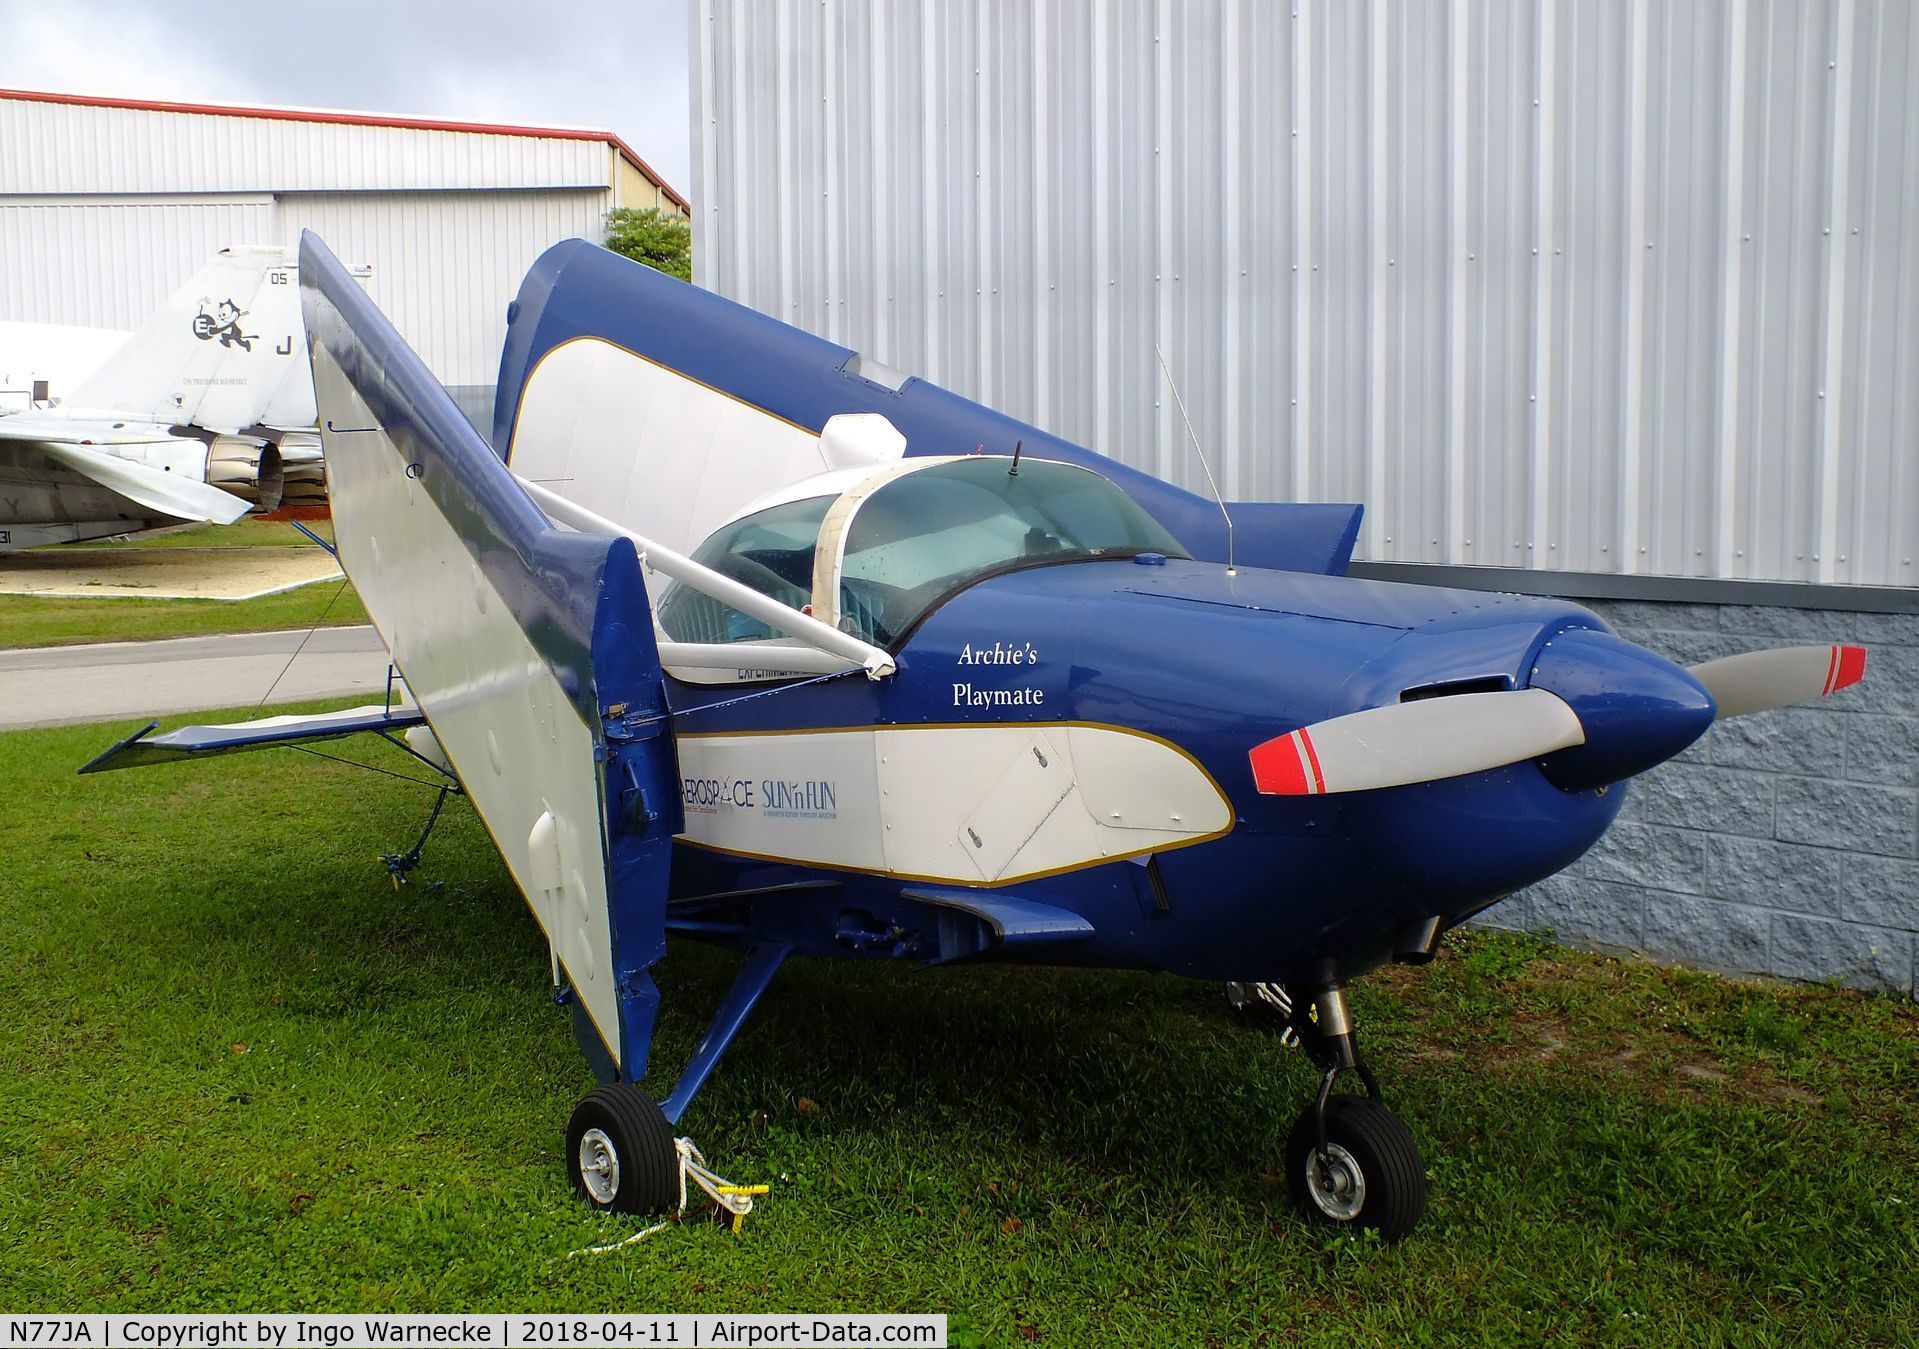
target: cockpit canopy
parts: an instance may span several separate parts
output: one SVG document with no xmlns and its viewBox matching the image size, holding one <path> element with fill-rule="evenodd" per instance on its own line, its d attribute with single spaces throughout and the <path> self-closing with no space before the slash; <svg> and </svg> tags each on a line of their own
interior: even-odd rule
<svg viewBox="0 0 1919 1349">
<path fill-rule="evenodd" d="M 901 460 L 857 477 L 845 490 L 794 498 L 754 510 L 718 528 L 693 554 L 694 560 L 775 599 L 881 647 L 897 643 L 921 616 L 955 593 L 989 576 L 1020 568 L 1157 553 L 1182 558 L 1190 555 L 1119 487 L 1092 470 L 1053 461 L 1004 457 L 975 455 Z M 659 622 L 670 640 L 692 643 L 763 641 L 779 637 L 766 624 L 677 582 L 659 602 Z"/>
</svg>

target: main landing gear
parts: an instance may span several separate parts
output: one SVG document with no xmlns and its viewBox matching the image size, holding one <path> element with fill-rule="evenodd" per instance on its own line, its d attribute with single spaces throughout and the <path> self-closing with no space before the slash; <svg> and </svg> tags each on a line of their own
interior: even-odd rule
<svg viewBox="0 0 1919 1349">
<path fill-rule="evenodd" d="M 731 985 L 667 1098 L 659 1102 L 633 1081 L 617 1081 L 597 1088 L 583 1099 L 570 1117 L 566 1138 L 566 1163 L 576 1192 L 597 1209 L 628 1214 L 677 1213 L 684 1205 L 688 1178 L 710 1194 L 738 1219 L 751 1209 L 750 1195 L 765 1191 L 731 1186 L 706 1168 L 697 1148 L 675 1137 L 675 1126 L 730 1044 L 792 948 L 782 943 L 759 943 L 748 951 Z M 650 1045 L 643 1040 L 627 1064 L 634 1077 L 643 1075 Z M 569 989 L 562 1001 L 572 1001 Z"/>
<path fill-rule="evenodd" d="M 640 1088 L 623 1082 L 600 1087 L 583 1099 L 570 1118 L 566 1143 L 569 1170 L 576 1192 L 597 1209 L 623 1213 L 646 1214 L 669 1212 L 679 1203 L 679 1162 L 673 1128 L 656 1102 Z"/>
<path fill-rule="evenodd" d="M 1291 1194 L 1310 1218 L 1341 1228 L 1373 1228 L 1388 1242 L 1408 1235 L 1424 1211 L 1426 1195 L 1424 1167 L 1410 1131 L 1382 1102 L 1376 1078 L 1357 1052 L 1349 1008 L 1342 988 L 1335 985 L 1316 994 L 1308 1008 L 1296 1008 L 1284 987 L 1270 983 L 1228 983 L 1228 998 L 1241 1016 L 1278 1030 L 1286 1043 L 1298 1041 L 1324 1073 L 1315 1099 L 1294 1124 L 1285 1145 L 1284 1166 Z M 1365 1089 L 1365 1096 L 1333 1094 L 1341 1072 L 1356 1073 Z"/>
</svg>

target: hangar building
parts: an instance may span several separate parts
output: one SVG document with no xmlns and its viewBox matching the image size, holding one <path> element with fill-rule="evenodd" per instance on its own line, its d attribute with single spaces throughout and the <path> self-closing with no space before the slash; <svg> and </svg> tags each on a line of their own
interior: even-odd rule
<svg viewBox="0 0 1919 1349">
<path fill-rule="evenodd" d="M 0 90 L 0 319 L 124 329 L 135 327 L 219 248 L 234 243 L 296 243 L 302 229 L 314 228 L 346 263 L 371 265 L 368 291 L 484 427 L 488 420 L 509 303 L 530 263 L 549 245 L 567 237 L 601 238 L 607 211 L 651 206 L 689 216 L 690 204 L 622 140 L 606 131 L 461 123 L 317 110 L 180 104 Z"/>
<path fill-rule="evenodd" d="M 1636 786 L 1620 825 L 1579 865 L 1491 914 L 1579 942 L 1719 968 L 1914 992 L 1919 945 L 1919 114 L 1919 9 L 1890 0 L 1512 5 L 1236 0 L 1010 6 L 692 0 L 697 280 L 731 297 L 1196 490 L 1205 487 L 1154 352 L 1161 347 L 1229 499 L 1365 501 L 1357 573 L 1581 598 L 1629 634 L 1687 663 L 1758 646 L 1856 639 L 1872 648 L 1866 684 L 1830 704 L 1733 721 Z"/>
</svg>

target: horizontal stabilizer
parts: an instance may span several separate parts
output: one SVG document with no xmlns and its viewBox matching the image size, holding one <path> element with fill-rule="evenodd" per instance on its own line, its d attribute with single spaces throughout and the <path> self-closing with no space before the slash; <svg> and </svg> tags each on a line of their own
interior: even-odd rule
<svg viewBox="0 0 1919 1349">
<path fill-rule="evenodd" d="M 1237 566 L 1330 575 L 1345 575 L 1357 541 L 1364 508 L 1356 504 L 1272 502 L 1234 502 L 1227 507 L 1233 525 L 1231 556 Z M 1220 562 L 1228 560 L 1225 523 L 1216 513 L 1210 520 L 1202 509 L 1180 536 L 1198 559 Z"/>
<path fill-rule="evenodd" d="M 418 708 L 369 705 L 320 714 L 277 716 L 237 723 L 185 726 L 158 736 L 151 734 L 159 724 L 154 722 L 91 760 L 78 772 L 89 773 L 210 757 L 237 752 L 332 739 L 364 732 L 402 731 L 425 723 Z"/>
<path fill-rule="evenodd" d="M 1313 795 L 1371 790 L 1442 779 L 1488 770 L 1582 744 L 1586 738 L 1580 720 L 1563 699 L 1541 688 L 1516 691 L 1467 694 L 1386 705 L 1316 723 L 1257 745 L 1249 754 L 1257 790 L 1268 795 Z"/>
<path fill-rule="evenodd" d="M 38 438 L 32 444 L 64 466 L 75 471 L 147 509 L 184 520 L 202 520 L 220 524 L 234 523 L 251 509 L 249 502 L 205 483 L 169 473 L 95 447 Z"/>
<path fill-rule="evenodd" d="M 901 891 L 904 898 L 963 912 L 987 924 L 994 932 L 998 945 L 1006 947 L 1076 942 L 1092 937 L 1096 929 L 1083 916 L 1067 910 L 1000 892 L 943 889 L 911 888 Z"/>
</svg>

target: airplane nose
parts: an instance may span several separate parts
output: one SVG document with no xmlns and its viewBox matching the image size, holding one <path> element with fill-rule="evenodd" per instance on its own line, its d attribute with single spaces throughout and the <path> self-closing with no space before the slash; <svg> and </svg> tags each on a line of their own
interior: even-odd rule
<svg viewBox="0 0 1919 1349">
<path fill-rule="evenodd" d="M 1555 693 L 1572 708 L 1585 731 L 1585 744 L 1549 755 L 1540 762 L 1547 779 L 1565 791 L 1580 790 L 1619 781 L 1649 769 L 1679 753 L 1705 732 L 1715 718 L 1716 706 L 1711 694 L 1689 672 L 1648 650 L 1609 633 L 1585 628 L 1559 632 L 1544 645 L 1534 664 L 1529 685 Z"/>
</svg>

